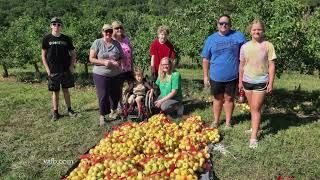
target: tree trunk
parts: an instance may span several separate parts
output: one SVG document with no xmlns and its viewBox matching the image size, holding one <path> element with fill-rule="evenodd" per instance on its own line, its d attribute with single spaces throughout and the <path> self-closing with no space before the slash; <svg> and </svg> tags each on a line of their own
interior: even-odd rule
<svg viewBox="0 0 320 180">
<path fill-rule="evenodd" d="M 34 62 L 34 65 L 33 63 L 35 70 L 35 76 L 36 82 L 37 80 L 40 81 L 41 77 L 40 73 L 39 68 L 36 62 Z"/>
<path fill-rule="evenodd" d="M 35 72 L 36 74 L 40 74 L 39 68 L 36 62 L 34 64 Z"/>
<path fill-rule="evenodd" d="M 4 71 L 2 75 L 5 79 L 6 78 L 8 77 L 8 70 L 6 66 L 6 65 L 3 64 L 2 67 L 3 65 L 3 69 Z"/>
<path fill-rule="evenodd" d="M 85 77 L 89 78 L 87 77 L 89 77 L 88 68 L 88 64 L 86 63 L 84 63 L 84 72 L 85 70 L 84 74 L 85 72 Z"/>
</svg>

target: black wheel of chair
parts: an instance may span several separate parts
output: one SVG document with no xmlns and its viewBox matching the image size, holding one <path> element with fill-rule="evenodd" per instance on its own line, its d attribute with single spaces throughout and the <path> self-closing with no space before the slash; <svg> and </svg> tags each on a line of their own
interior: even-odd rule
<svg viewBox="0 0 320 180">
<path fill-rule="evenodd" d="M 154 95 L 153 93 L 151 97 L 150 95 L 151 91 L 148 91 L 145 98 L 145 105 L 146 109 L 148 112 L 148 114 L 152 114 L 152 112 L 154 105 Z"/>
</svg>

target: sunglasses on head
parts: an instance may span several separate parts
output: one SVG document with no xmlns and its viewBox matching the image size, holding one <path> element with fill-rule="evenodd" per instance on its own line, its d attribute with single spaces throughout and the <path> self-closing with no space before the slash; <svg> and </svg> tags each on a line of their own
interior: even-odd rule
<svg viewBox="0 0 320 180">
<path fill-rule="evenodd" d="M 62 26 L 62 24 L 58 23 L 52 23 L 53 26 Z"/>
<path fill-rule="evenodd" d="M 109 30 L 104 30 L 105 33 L 109 33 L 112 34 L 113 32 L 113 30 L 111 29 L 107 29 Z"/>
<path fill-rule="evenodd" d="M 124 28 L 122 27 L 116 27 L 115 29 L 117 30 L 122 29 Z"/>
<path fill-rule="evenodd" d="M 228 22 L 218 22 L 218 24 L 222 26 L 222 25 L 226 25 L 227 26 L 231 24 Z"/>
</svg>

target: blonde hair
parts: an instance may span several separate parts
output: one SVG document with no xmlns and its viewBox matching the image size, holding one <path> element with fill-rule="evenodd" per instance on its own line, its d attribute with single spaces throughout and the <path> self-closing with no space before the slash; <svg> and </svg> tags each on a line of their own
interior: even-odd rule
<svg viewBox="0 0 320 180">
<path fill-rule="evenodd" d="M 161 59 L 160 62 L 159 66 L 158 75 L 160 79 L 161 82 L 168 81 L 172 80 L 171 79 L 171 76 L 174 69 L 174 65 L 171 59 L 167 57 L 165 57 Z M 162 62 L 165 60 L 168 60 L 169 64 L 169 68 L 168 72 L 165 73 L 163 70 Z"/>
<path fill-rule="evenodd" d="M 165 26 L 160 26 L 158 29 L 157 33 L 159 34 L 160 33 L 165 32 L 168 36 L 170 32 L 170 31 L 169 27 Z"/>
<path fill-rule="evenodd" d="M 125 38 L 126 37 L 124 33 L 124 29 L 123 24 L 119 21 L 113 21 L 111 25 L 112 25 L 113 31 L 112 37 L 115 39 L 118 39 L 116 37 L 116 33 L 115 28 L 118 27 L 122 27 L 123 30 L 121 34 L 121 38 Z"/>
<path fill-rule="evenodd" d="M 134 71 L 134 75 L 139 75 L 143 76 L 144 75 L 144 71 L 141 69 L 140 68 L 136 68 Z"/>
<path fill-rule="evenodd" d="M 262 20 L 258 19 L 253 20 L 249 25 L 248 28 L 248 31 L 250 34 L 253 24 L 260 24 L 263 30 L 264 33 L 265 31 L 265 24 Z"/>
</svg>

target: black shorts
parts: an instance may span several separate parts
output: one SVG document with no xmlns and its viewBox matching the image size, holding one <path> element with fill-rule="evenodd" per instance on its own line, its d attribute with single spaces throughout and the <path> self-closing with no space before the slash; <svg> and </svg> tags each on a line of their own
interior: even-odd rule
<svg viewBox="0 0 320 180">
<path fill-rule="evenodd" d="M 59 91 L 60 89 L 60 84 L 62 88 L 69 88 L 74 87 L 74 77 L 72 73 L 70 72 L 64 72 L 62 73 L 53 73 L 48 76 L 48 90 L 51 91 Z"/>
<path fill-rule="evenodd" d="M 211 95 L 213 95 L 213 96 L 221 94 L 225 94 L 225 93 L 234 98 L 237 91 L 238 79 L 236 79 L 231 81 L 225 82 L 220 82 L 214 81 L 210 79 L 211 91 Z"/>
<path fill-rule="evenodd" d="M 243 84 L 244 90 L 251 91 L 251 90 L 254 91 L 265 91 L 267 88 L 267 83 L 261 83 L 253 84 L 245 82 L 243 82 Z"/>
</svg>

